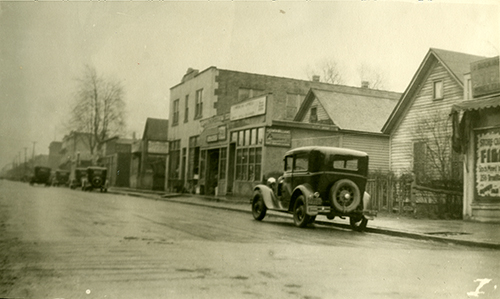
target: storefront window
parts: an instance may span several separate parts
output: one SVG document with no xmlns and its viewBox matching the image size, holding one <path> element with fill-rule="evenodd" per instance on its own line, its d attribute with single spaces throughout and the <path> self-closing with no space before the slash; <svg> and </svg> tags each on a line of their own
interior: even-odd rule
<svg viewBox="0 0 500 299">
<path fill-rule="evenodd" d="M 258 129 L 257 142 L 258 145 L 262 145 L 263 144 L 264 134 L 264 129 L 263 127 Z"/>
<path fill-rule="evenodd" d="M 170 158 L 169 177 L 171 179 L 179 179 L 180 177 L 180 140 L 174 140 L 176 141 L 171 141 L 169 145 Z"/>
<path fill-rule="evenodd" d="M 243 146 L 244 144 L 244 131 L 239 131 L 238 142 L 238 146 Z"/>
<path fill-rule="evenodd" d="M 219 177 L 220 179 L 224 179 L 226 178 L 226 174 L 227 156 L 227 148 L 221 148 L 220 153 L 220 162 L 219 173 Z"/>
<path fill-rule="evenodd" d="M 250 145 L 256 145 L 257 143 L 257 129 L 252 129 L 251 132 Z"/>
<path fill-rule="evenodd" d="M 244 130 L 237 132 L 239 138 L 238 143 L 238 147 L 236 151 L 236 156 L 235 179 L 241 181 L 257 181 L 261 179 L 261 169 L 262 151 L 262 147 L 258 146 L 259 132 L 262 132 L 263 137 L 264 128 L 252 129 Z M 244 142 L 240 142 L 243 138 Z"/>
<path fill-rule="evenodd" d="M 199 136 L 194 136 L 189 138 L 189 147 L 188 168 L 188 179 L 198 179 L 199 177 L 199 157 L 200 151 L 199 140 Z"/>
<path fill-rule="evenodd" d="M 244 145 L 250 145 L 250 130 L 246 130 L 245 133 L 245 141 Z"/>
<path fill-rule="evenodd" d="M 200 172 L 199 176 L 201 180 L 202 179 L 205 177 L 205 168 L 206 154 L 206 150 L 202 150 L 200 156 Z"/>
</svg>

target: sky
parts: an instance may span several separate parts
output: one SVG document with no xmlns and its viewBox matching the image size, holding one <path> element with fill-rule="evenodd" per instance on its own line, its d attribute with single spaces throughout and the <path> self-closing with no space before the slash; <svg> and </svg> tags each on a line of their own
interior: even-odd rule
<svg viewBox="0 0 500 299">
<path fill-rule="evenodd" d="M 383 75 L 385 90 L 404 92 L 430 47 L 490 57 L 500 55 L 500 1 L 462 1 L 416 0 L 394 1 L 369 0 L 357 1 L 160 1 L 76 1 L 0 1 L 0 169 L 7 167 L 16 160 L 24 163 L 24 153 L 47 154 L 50 141 L 60 141 L 70 130 L 67 125 L 78 78 L 82 76 L 85 64 L 94 66 L 100 76 L 121 82 L 125 90 L 126 116 L 126 138 L 131 138 L 134 131 L 140 139 L 147 117 L 168 119 L 170 88 L 179 83 L 188 68 L 203 70 L 211 66 L 231 70 L 306 80 L 326 60 L 337 61 L 345 85 L 360 86 L 359 70 L 362 65 Z"/>
</svg>

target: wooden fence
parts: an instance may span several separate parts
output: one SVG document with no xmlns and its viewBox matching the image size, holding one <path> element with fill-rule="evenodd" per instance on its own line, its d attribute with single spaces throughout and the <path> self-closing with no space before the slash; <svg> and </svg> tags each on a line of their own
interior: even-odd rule
<svg viewBox="0 0 500 299">
<path fill-rule="evenodd" d="M 436 217 L 445 218 L 461 218 L 463 196 L 463 192 L 449 190 L 425 187 L 412 184 L 411 181 L 393 177 L 378 177 L 373 179 L 369 179 L 367 183 L 366 190 L 371 196 L 371 201 L 372 209 L 380 211 L 401 213 L 408 212 L 417 213 L 418 211 L 429 216 L 433 213 Z"/>
</svg>

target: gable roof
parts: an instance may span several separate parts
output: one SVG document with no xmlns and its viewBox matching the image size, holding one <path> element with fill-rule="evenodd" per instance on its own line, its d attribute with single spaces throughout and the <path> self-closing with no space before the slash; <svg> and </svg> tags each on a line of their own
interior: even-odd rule
<svg viewBox="0 0 500 299">
<path fill-rule="evenodd" d="M 382 129 L 382 133 L 390 133 L 395 127 L 399 119 L 404 115 L 406 110 L 411 104 L 414 98 L 414 96 L 421 86 L 421 82 L 424 81 L 428 72 L 436 62 L 440 62 L 459 86 L 463 88 L 463 78 L 465 74 L 470 72 L 470 64 L 473 62 L 486 58 L 487 57 L 473 55 L 457 52 L 433 48 L 430 48 L 403 94 L 401 98 L 384 125 Z"/>
<path fill-rule="evenodd" d="M 145 140 L 163 141 L 167 141 L 168 139 L 168 119 L 147 118 L 147 119 L 142 139 Z"/>
<path fill-rule="evenodd" d="M 330 90 L 310 89 L 294 120 L 299 121 L 303 120 L 307 112 L 315 99 L 319 101 L 334 124 L 341 130 L 349 130 L 374 133 L 381 133 L 381 129 L 387 118 L 395 106 L 401 94 L 399 93 L 360 88 L 356 88 L 356 92 L 347 93 L 344 86 L 337 88 L 334 85 Z"/>
</svg>

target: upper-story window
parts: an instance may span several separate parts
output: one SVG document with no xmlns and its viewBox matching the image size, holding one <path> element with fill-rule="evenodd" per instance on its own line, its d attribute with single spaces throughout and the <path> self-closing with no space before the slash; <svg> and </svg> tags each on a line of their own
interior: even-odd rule
<svg viewBox="0 0 500 299">
<path fill-rule="evenodd" d="M 444 91 L 443 85 L 443 81 L 441 80 L 437 81 L 434 81 L 433 84 L 433 98 L 434 100 L 438 100 L 443 99 Z"/>
<path fill-rule="evenodd" d="M 203 89 L 200 89 L 196 91 L 195 104 L 195 114 L 194 118 L 197 119 L 202 117 L 203 103 Z"/>
<path fill-rule="evenodd" d="M 179 99 L 175 99 L 173 103 L 173 116 L 172 125 L 177 125 L 179 121 Z"/>
<path fill-rule="evenodd" d="M 184 118 L 184 122 L 188 122 L 189 112 L 189 95 L 186 95 L 185 100 L 185 107 Z"/>
<path fill-rule="evenodd" d="M 317 107 L 311 107 L 310 112 L 310 123 L 314 123 L 318 122 Z"/>
</svg>

